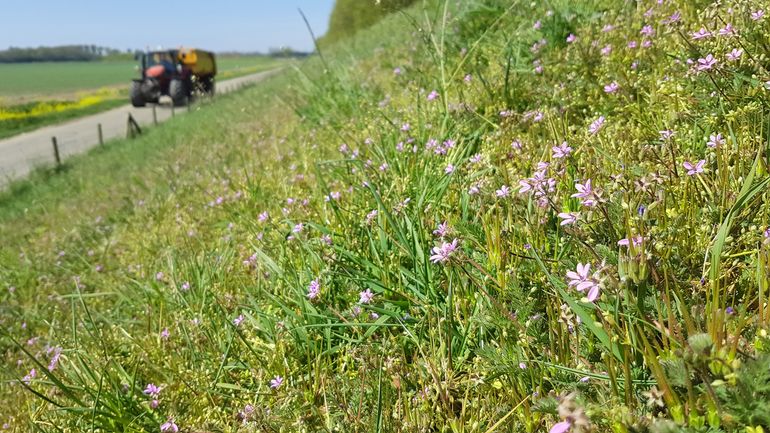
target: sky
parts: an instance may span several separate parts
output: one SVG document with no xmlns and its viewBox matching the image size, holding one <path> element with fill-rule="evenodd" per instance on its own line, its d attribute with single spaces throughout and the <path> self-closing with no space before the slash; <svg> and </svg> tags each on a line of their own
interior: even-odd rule
<svg viewBox="0 0 770 433">
<path fill-rule="evenodd" d="M 297 9 L 302 9 L 317 37 L 326 32 L 334 0 L 143 0 L 0 0 L 2 11 L 0 15 L 0 48 L 83 44 L 104 46 L 123 50 L 162 46 L 168 48 L 182 45 L 215 51 L 261 51 L 286 46 L 302 51 L 313 50 L 313 42 Z"/>
</svg>

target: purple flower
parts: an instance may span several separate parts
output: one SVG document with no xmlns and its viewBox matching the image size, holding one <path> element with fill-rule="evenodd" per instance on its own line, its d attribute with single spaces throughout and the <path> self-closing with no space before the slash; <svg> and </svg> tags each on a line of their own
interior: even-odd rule
<svg viewBox="0 0 770 433">
<path fill-rule="evenodd" d="M 575 212 L 571 212 L 567 213 L 563 212 L 556 215 L 563 220 L 560 222 L 560 226 L 563 226 L 575 223 L 578 219 L 579 217 L 579 213 Z"/>
<path fill-rule="evenodd" d="M 188 291 L 190 288 L 191 287 L 189 282 L 184 282 L 181 287 L 180 290 L 184 291 Z"/>
<path fill-rule="evenodd" d="M 292 233 L 298 233 L 302 232 L 304 227 L 302 223 L 297 223 L 292 229 Z"/>
<path fill-rule="evenodd" d="M 273 389 L 278 389 L 282 384 L 284 379 L 279 375 L 277 375 L 272 379 L 270 381 L 270 388 Z"/>
<path fill-rule="evenodd" d="M 568 157 L 571 153 L 573 149 L 570 147 L 566 141 L 563 141 L 560 146 L 556 146 L 552 147 L 553 154 L 553 158 L 559 159 Z"/>
<path fill-rule="evenodd" d="M 674 13 L 666 19 L 662 21 L 666 24 L 673 24 L 679 22 L 681 18 L 681 12 L 677 11 Z"/>
<path fill-rule="evenodd" d="M 601 130 L 603 126 L 605 121 L 605 117 L 604 116 L 600 116 L 600 117 L 593 121 L 589 127 L 588 130 L 591 135 L 595 135 L 597 133 Z"/>
<path fill-rule="evenodd" d="M 318 279 L 313 279 L 315 280 L 312 280 L 308 287 L 307 298 L 311 300 L 313 300 L 317 299 L 320 295 L 320 283 Z"/>
<path fill-rule="evenodd" d="M 436 99 L 439 95 L 437 91 L 433 90 L 434 91 L 431 91 L 427 97 L 427 99 L 428 101 L 432 101 Z"/>
<path fill-rule="evenodd" d="M 587 298 L 589 302 L 593 302 L 598 298 L 600 290 L 600 284 L 596 281 L 595 276 L 590 275 L 590 264 L 584 264 L 578 263 L 577 266 L 576 271 L 568 271 L 566 275 L 569 279 L 568 284 L 569 287 L 574 287 L 578 292 L 588 291 Z"/>
<path fill-rule="evenodd" d="M 726 54 L 726 58 L 730 61 L 738 61 L 741 57 L 743 53 L 743 49 L 737 49 L 733 48 L 732 51 Z"/>
<path fill-rule="evenodd" d="M 433 231 L 433 234 L 442 238 L 447 236 L 451 231 L 451 229 L 446 221 L 444 221 L 438 225 L 437 229 Z"/>
<path fill-rule="evenodd" d="M 496 190 L 495 193 L 496 197 L 501 198 L 505 198 L 506 196 L 507 198 L 510 193 L 510 189 L 507 185 L 502 185 L 500 189 Z"/>
<path fill-rule="evenodd" d="M 540 29 L 542 25 L 541 21 L 539 20 L 538 20 L 533 24 L 533 28 L 536 30 Z"/>
<path fill-rule="evenodd" d="M 611 94 L 616 92 L 619 88 L 619 84 L 615 81 L 614 81 L 609 84 L 605 85 L 604 88 L 605 93 Z"/>
<path fill-rule="evenodd" d="M 578 192 L 571 195 L 572 198 L 581 198 L 581 204 L 587 206 L 591 207 L 595 206 L 598 202 L 598 198 L 593 189 L 591 183 L 591 179 L 587 179 L 584 184 L 576 183 L 575 187 Z"/>
<path fill-rule="evenodd" d="M 156 398 L 158 397 L 160 392 L 161 392 L 161 388 L 152 383 L 148 383 L 145 388 L 143 392 L 144 394 L 153 397 L 151 398 Z"/>
<path fill-rule="evenodd" d="M 755 21 L 757 21 L 762 20 L 765 14 L 764 10 L 758 10 L 752 13 L 751 14 L 751 19 Z"/>
<path fill-rule="evenodd" d="M 375 295 L 374 294 L 371 290 L 367 288 L 366 290 L 359 293 L 360 296 L 359 303 L 364 304 L 368 304 L 371 302 Z"/>
<path fill-rule="evenodd" d="M 469 83 L 472 81 L 472 75 L 470 74 L 466 74 L 464 78 L 464 82 Z"/>
<path fill-rule="evenodd" d="M 178 433 L 179 429 L 172 418 L 169 418 L 168 421 L 160 426 L 160 431 L 163 433 Z"/>
<path fill-rule="evenodd" d="M 610 31 L 614 30 L 615 26 L 610 24 L 606 24 L 602 29 L 602 32 L 607 33 L 612 32 Z"/>
<path fill-rule="evenodd" d="M 160 271 L 156 273 L 155 277 L 156 281 L 163 281 L 164 277 L 164 273 Z"/>
<path fill-rule="evenodd" d="M 654 35 L 655 32 L 651 25 L 646 25 L 641 29 L 640 34 L 647 36 L 651 36 Z"/>
<path fill-rule="evenodd" d="M 401 75 L 402 73 L 402 69 L 399 67 L 395 67 L 393 71 L 394 75 Z"/>
<path fill-rule="evenodd" d="M 709 70 L 717 64 L 717 60 L 713 56 L 712 54 L 708 54 L 705 58 L 698 59 L 698 63 L 697 68 L 698 71 L 704 71 Z"/>
<path fill-rule="evenodd" d="M 469 161 L 474 164 L 481 162 L 482 158 L 482 155 L 479 153 L 476 154 L 470 157 Z"/>
<path fill-rule="evenodd" d="M 699 173 L 703 173 L 704 169 L 703 168 L 705 164 L 706 160 L 699 160 L 694 166 L 691 162 L 687 161 L 683 162 L 683 167 L 688 170 L 687 173 L 690 177 Z"/>
<path fill-rule="evenodd" d="M 233 319 L 232 323 L 237 327 L 238 326 L 242 323 L 244 319 L 244 315 L 242 314 L 239 315 L 239 316 L 234 319 Z"/>
<path fill-rule="evenodd" d="M 613 45 L 607 44 L 600 50 L 601 55 L 603 56 L 607 56 L 611 54 L 612 50 L 612 46 Z"/>
<path fill-rule="evenodd" d="M 49 371 L 53 371 L 55 370 L 57 366 L 62 352 L 62 348 L 61 347 L 57 347 L 53 349 L 54 353 L 49 363 L 48 368 Z"/>
<path fill-rule="evenodd" d="M 571 422 L 569 421 L 562 421 L 558 423 L 554 425 L 553 425 L 549 431 L 549 433 L 564 433 L 570 430 L 571 426 Z"/>
<path fill-rule="evenodd" d="M 693 40 L 698 40 L 707 38 L 712 36 L 712 33 L 706 29 L 702 28 L 697 31 L 692 33 L 691 35 Z"/>
<path fill-rule="evenodd" d="M 22 378 L 22 380 L 25 384 L 29 385 L 33 379 L 37 376 L 37 372 L 35 368 L 32 368 L 29 373 Z"/>
<path fill-rule="evenodd" d="M 709 139 L 707 142 L 707 146 L 711 148 L 715 148 L 721 146 L 725 144 L 725 140 L 721 133 L 717 133 L 716 135 L 710 135 Z"/>
<path fill-rule="evenodd" d="M 667 141 L 671 139 L 676 133 L 675 131 L 671 130 L 663 130 L 659 132 L 662 141 Z"/>
<path fill-rule="evenodd" d="M 635 236 L 630 239 L 626 238 L 622 239 L 617 242 L 617 245 L 621 246 L 625 246 L 628 247 L 632 243 L 634 247 L 636 247 L 640 246 L 643 242 L 644 238 L 641 236 Z"/>
<path fill-rule="evenodd" d="M 719 30 L 718 33 L 721 36 L 731 36 L 735 34 L 735 31 L 731 23 L 727 23 L 725 27 Z"/>
<path fill-rule="evenodd" d="M 446 175 L 452 174 L 455 170 L 455 166 L 450 163 L 446 166 L 444 171 Z"/>
<path fill-rule="evenodd" d="M 261 223 L 263 223 L 268 220 L 269 216 L 268 212 L 266 211 L 264 211 L 260 213 L 258 217 L 258 221 Z"/>
<path fill-rule="evenodd" d="M 577 37 L 573 34 L 569 34 L 566 39 L 567 44 L 568 43 L 572 43 L 576 41 L 577 39 Z"/>
<path fill-rule="evenodd" d="M 452 243 L 444 242 L 439 246 L 432 248 L 432 254 L 429 259 L 434 263 L 441 263 L 445 262 L 449 260 L 451 255 L 454 253 L 458 246 L 458 239 L 453 239 Z"/>
</svg>

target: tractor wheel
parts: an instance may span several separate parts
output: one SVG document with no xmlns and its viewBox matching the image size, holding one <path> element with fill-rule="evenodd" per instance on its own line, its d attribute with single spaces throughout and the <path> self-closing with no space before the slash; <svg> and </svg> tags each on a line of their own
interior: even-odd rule
<svg viewBox="0 0 770 433">
<path fill-rule="evenodd" d="M 141 89 L 141 83 L 136 81 L 132 81 L 129 93 L 131 102 L 134 107 L 144 107 L 146 103 L 142 94 Z"/>
<path fill-rule="evenodd" d="M 188 94 L 187 87 L 184 81 L 177 79 L 173 79 L 169 84 L 169 96 L 171 97 L 174 106 L 183 106 L 187 104 L 188 100 Z"/>
</svg>

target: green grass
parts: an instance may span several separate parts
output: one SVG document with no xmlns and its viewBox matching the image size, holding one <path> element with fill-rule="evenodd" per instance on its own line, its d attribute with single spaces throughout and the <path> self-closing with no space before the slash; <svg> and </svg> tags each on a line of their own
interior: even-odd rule
<svg viewBox="0 0 770 433">
<path fill-rule="evenodd" d="M 0 198 L 0 278 L 9 288 L 0 292 L 0 351 L 3 355 L 0 419 L 17 431 L 157 431 L 172 418 L 182 431 L 267 432 L 543 432 L 570 422 L 570 432 L 761 432 L 770 430 L 770 314 L 767 303 L 770 280 L 770 210 L 766 107 L 770 105 L 762 63 L 770 22 L 750 19 L 755 8 L 729 1 L 709 9 L 685 0 L 633 5 L 608 0 L 511 3 L 507 0 L 436 1 L 391 17 L 280 77 L 203 105 L 130 141 L 120 140 L 16 184 Z M 688 34 L 713 23 L 713 16 L 728 17 L 739 35 L 692 41 Z M 698 72 L 685 61 L 710 53 L 719 63 Z M 745 49 L 739 62 L 725 59 L 735 45 Z M 628 40 L 653 40 L 650 47 L 628 48 Z M 647 22 L 654 23 L 655 38 L 639 36 Z M 660 22 L 681 10 L 680 25 Z"/>
</svg>

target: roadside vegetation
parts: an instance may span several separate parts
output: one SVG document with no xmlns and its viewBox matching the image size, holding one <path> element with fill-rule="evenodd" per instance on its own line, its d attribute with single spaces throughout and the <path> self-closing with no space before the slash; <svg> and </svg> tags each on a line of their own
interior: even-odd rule
<svg viewBox="0 0 770 433">
<path fill-rule="evenodd" d="M 460 2 L 426 1 L 391 16 L 267 83 L 224 97 L 152 130 L 135 141 L 120 141 L 71 160 L 61 172 L 40 172 L 6 191 L 0 207 L 0 276 L 7 286 L 0 296 L 2 376 L 0 420 L 8 431 L 440 432 L 770 432 L 770 232 L 767 37 L 770 32 L 770 3 L 611 0 L 532 2 L 473 0 Z"/>
<path fill-rule="evenodd" d="M 0 74 L 5 78 L 0 85 L 0 139 L 8 137 L 49 125 L 107 110 L 128 103 L 128 86 L 132 78 L 138 78 L 135 61 L 47 62 L 0 64 Z M 217 58 L 219 71 L 217 78 L 223 80 L 259 72 L 287 64 L 289 60 L 260 56 L 232 56 Z"/>
</svg>

